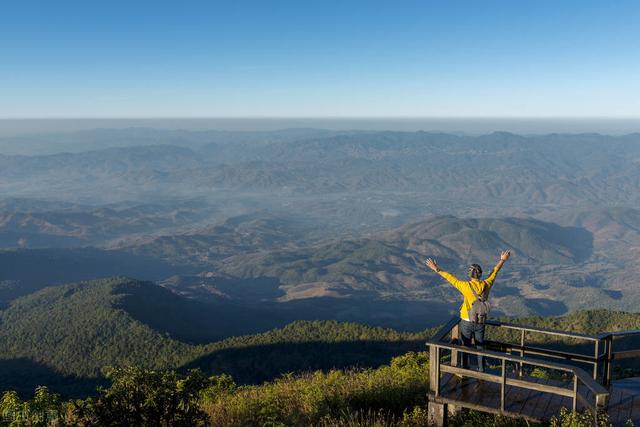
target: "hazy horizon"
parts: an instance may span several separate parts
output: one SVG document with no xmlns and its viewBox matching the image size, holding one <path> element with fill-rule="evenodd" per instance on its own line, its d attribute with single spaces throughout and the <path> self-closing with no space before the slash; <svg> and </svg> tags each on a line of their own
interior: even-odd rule
<svg viewBox="0 0 640 427">
<path fill-rule="evenodd" d="M 6 137 L 40 133 L 71 132 L 101 128 L 115 128 L 142 127 L 167 130 L 218 131 L 269 131 L 296 128 L 310 128 L 336 130 L 407 131 L 420 131 L 471 134 L 477 135 L 503 131 L 521 134 L 572 133 L 597 133 L 615 135 L 621 135 L 640 132 L 640 118 L 626 117 L 543 118 L 531 117 L 452 117 L 448 118 L 436 117 L 346 117 L 342 118 L 320 117 L 246 117 L 172 118 L 159 117 L 157 118 L 50 118 L 0 119 L 0 137 Z"/>
</svg>

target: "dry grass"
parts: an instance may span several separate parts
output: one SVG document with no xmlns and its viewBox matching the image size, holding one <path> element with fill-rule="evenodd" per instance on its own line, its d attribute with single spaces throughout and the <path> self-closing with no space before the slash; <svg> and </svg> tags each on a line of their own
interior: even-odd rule
<svg viewBox="0 0 640 427">
<path fill-rule="evenodd" d="M 378 423 L 401 419 L 406 409 L 425 404 L 428 385 L 428 368 L 426 353 L 409 353 L 393 359 L 390 365 L 374 369 L 344 371 L 316 372 L 298 376 L 285 376 L 273 382 L 257 386 L 240 387 L 217 395 L 202 402 L 202 408 L 208 414 L 212 426 L 246 426 L 253 425 L 270 426 L 293 425 L 356 425 L 351 417 L 363 417 L 375 423 L 363 425 L 387 425 Z"/>
</svg>

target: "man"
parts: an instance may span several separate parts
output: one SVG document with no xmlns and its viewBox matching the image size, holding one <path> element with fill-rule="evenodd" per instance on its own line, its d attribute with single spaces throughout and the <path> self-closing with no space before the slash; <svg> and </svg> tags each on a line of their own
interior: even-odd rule
<svg viewBox="0 0 640 427">
<path fill-rule="evenodd" d="M 486 280 L 481 280 L 482 276 L 482 268 L 477 264 L 472 264 L 469 268 L 470 281 L 462 281 L 446 271 L 441 270 L 436 261 L 430 258 L 425 263 L 430 269 L 439 274 L 459 291 L 463 297 L 463 302 L 460 308 L 460 316 L 461 320 L 459 324 L 463 345 L 470 346 L 473 338 L 477 347 L 481 349 L 484 343 L 485 324 L 476 322 L 475 319 L 470 319 L 469 315 L 472 305 L 477 297 L 486 300 L 488 296 L 497 275 L 504 263 L 510 256 L 510 251 L 506 250 L 501 252 L 500 259 L 489 275 Z M 468 361 L 468 354 L 463 353 L 462 360 L 462 367 L 467 369 Z M 478 359 L 478 371 L 484 372 L 483 359 L 479 354 Z"/>
</svg>

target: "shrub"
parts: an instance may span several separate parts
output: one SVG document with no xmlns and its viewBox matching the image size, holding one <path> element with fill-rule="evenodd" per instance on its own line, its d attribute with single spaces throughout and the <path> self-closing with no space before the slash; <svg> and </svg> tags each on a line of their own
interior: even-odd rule
<svg viewBox="0 0 640 427">
<path fill-rule="evenodd" d="M 210 395 L 234 386 L 228 377 L 215 377 L 207 378 L 200 370 L 192 370 L 183 379 L 174 371 L 160 371 L 148 370 L 132 367 L 111 368 L 106 371 L 106 377 L 113 382 L 108 389 L 100 388 L 98 397 L 75 402 L 73 414 L 75 423 L 82 425 L 101 425 L 197 426 L 206 424 L 207 416 L 200 408 L 199 401 L 203 395 Z"/>
<path fill-rule="evenodd" d="M 13 427 L 22 426 L 30 426 L 35 427 L 62 424 L 64 407 L 61 403 L 58 395 L 50 392 L 46 386 L 40 386 L 36 388 L 34 398 L 30 401 L 22 401 L 15 391 L 11 391 L 5 392 L 0 400 L 0 425 L 5 425 Z"/>
<path fill-rule="evenodd" d="M 550 427 L 590 427 L 594 425 L 593 415 L 589 411 L 581 412 L 583 413 L 570 411 L 565 408 L 562 408 L 560 414 L 552 418 L 550 422 Z M 611 427 L 612 425 L 606 413 L 599 413 L 598 416 L 597 423 L 598 427 Z M 626 425 L 634 425 L 629 423 Z"/>
</svg>

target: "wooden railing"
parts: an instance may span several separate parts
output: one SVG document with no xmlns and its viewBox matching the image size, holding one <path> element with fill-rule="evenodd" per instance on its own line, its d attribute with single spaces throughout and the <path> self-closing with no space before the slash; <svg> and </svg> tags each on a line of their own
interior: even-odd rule
<svg viewBox="0 0 640 427">
<path fill-rule="evenodd" d="M 640 358 L 640 347 L 623 350 L 615 350 L 615 342 L 625 338 L 637 336 L 640 337 L 640 330 L 623 330 L 625 331 L 606 332 L 598 335 L 598 338 L 604 342 L 604 367 L 603 384 L 610 386 L 612 375 L 612 362 L 625 359 L 634 358 Z"/>
<path fill-rule="evenodd" d="M 498 328 L 512 330 L 519 332 L 519 344 L 501 342 L 489 340 L 484 344 L 489 348 L 511 353 L 518 352 L 522 358 L 527 355 L 540 356 L 589 365 L 591 369 L 593 379 L 597 380 L 600 372 L 605 364 L 606 353 L 602 339 L 589 335 L 549 329 L 518 325 L 510 323 L 490 320 L 485 325 Z M 562 338 L 567 338 L 576 341 L 581 341 L 589 343 L 593 345 L 593 349 L 589 354 L 557 349 L 540 347 L 529 344 L 527 340 L 532 333 L 549 337 Z"/>
<path fill-rule="evenodd" d="M 500 384 L 500 412 L 505 413 L 505 389 L 507 385 L 544 392 L 572 399 L 572 408 L 575 412 L 579 401 L 585 408 L 590 410 L 596 420 L 598 412 L 606 408 L 609 397 L 609 391 L 597 381 L 599 369 L 603 368 L 602 379 L 607 385 L 611 377 L 611 361 L 617 358 L 637 357 L 640 351 L 615 352 L 613 343 L 616 336 L 626 336 L 630 334 L 640 334 L 640 330 L 609 333 L 595 337 L 587 335 L 518 325 L 495 321 L 487 321 L 489 326 L 516 330 L 520 332 L 520 344 L 491 341 L 485 341 L 485 349 L 478 349 L 459 345 L 459 318 L 453 318 L 427 342 L 430 353 L 430 391 L 436 399 L 440 394 L 440 381 L 442 373 L 449 373 Z M 549 349 L 528 344 L 526 339 L 528 333 L 539 333 L 552 336 L 583 340 L 594 344 L 593 354 L 584 354 L 556 349 Z M 523 375 L 525 366 L 561 371 L 572 380 L 572 388 L 543 384 Z M 458 354 L 479 355 L 500 361 L 500 374 L 488 373 L 457 367 Z M 531 356 L 540 356 L 593 365 L 593 370 L 591 375 L 579 367 L 569 364 L 554 362 Z M 507 362 L 519 367 L 517 377 L 508 377 L 507 372 Z M 590 393 L 591 400 L 579 392 L 581 383 Z M 443 352 L 450 352 L 449 364 L 443 363 Z M 487 348 L 496 348 L 500 351 L 494 351 Z M 513 355 L 514 351 L 520 355 Z"/>
<path fill-rule="evenodd" d="M 520 325 L 504 322 L 490 320 L 485 323 L 489 326 L 513 330 L 520 332 L 520 344 L 506 343 L 488 340 L 485 344 L 488 348 L 492 348 L 511 353 L 516 352 L 522 356 L 529 355 L 560 359 L 577 363 L 590 365 L 593 379 L 598 380 L 605 386 L 610 386 L 612 375 L 612 362 L 619 360 L 633 358 L 640 358 L 640 342 L 637 348 L 622 350 L 615 350 L 614 342 L 633 336 L 640 336 L 640 330 L 628 330 L 602 333 L 596 336 Z M 588 354 L 529 345 L 526 340 L 531 333 L 557 337 L 568 338 L 572 340 L 590 342 L 593 346 L 593 350 Z"/>
</svg>

